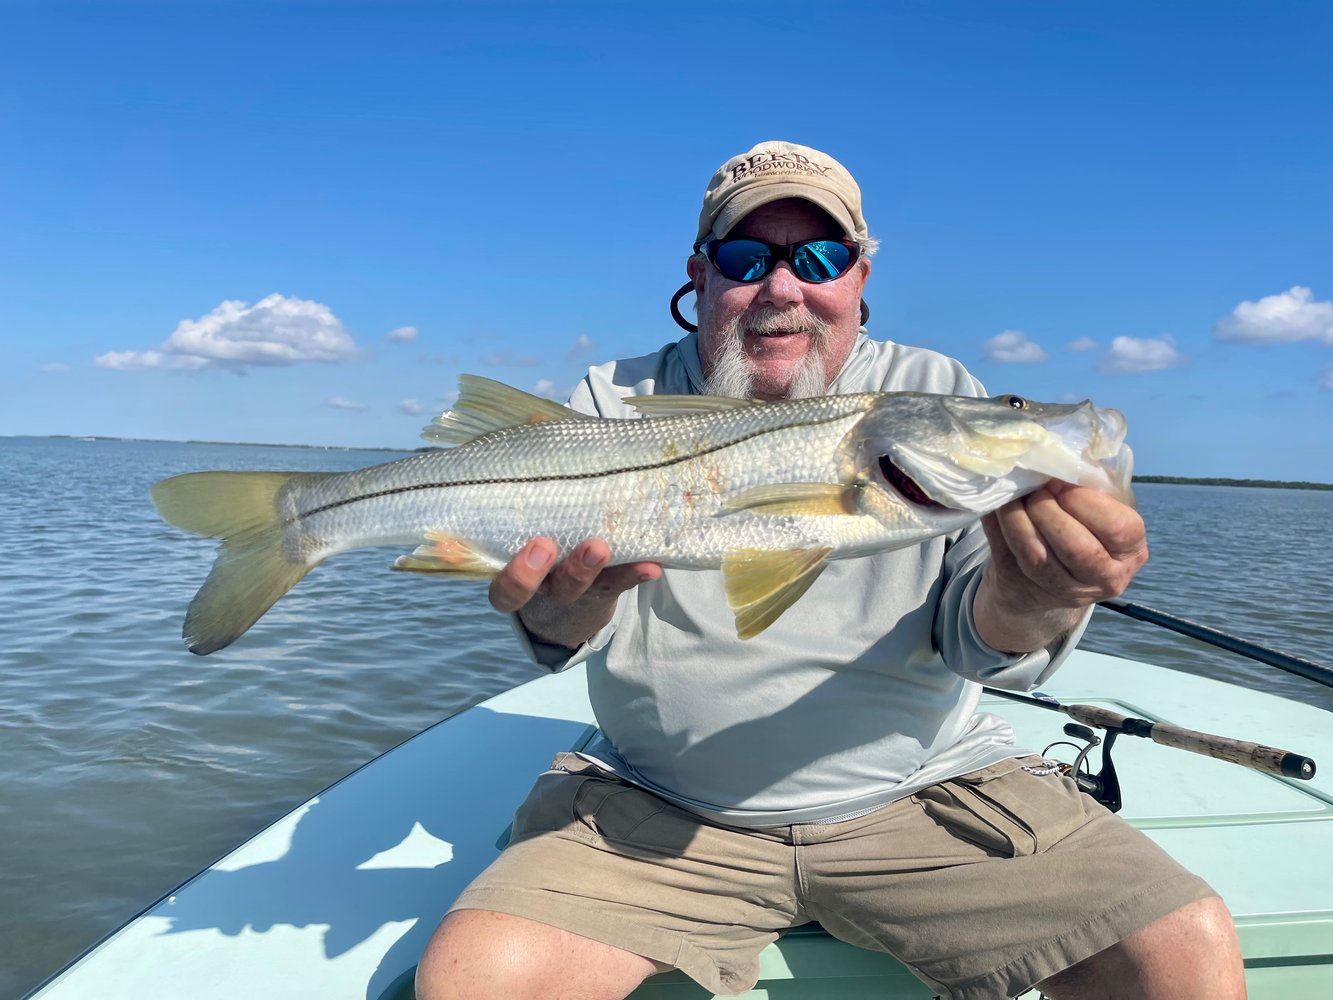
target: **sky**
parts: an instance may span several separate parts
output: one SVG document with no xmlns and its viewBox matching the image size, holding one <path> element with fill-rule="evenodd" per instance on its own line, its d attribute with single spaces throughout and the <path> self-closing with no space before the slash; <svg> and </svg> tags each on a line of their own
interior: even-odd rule
<svg viewBox="0 0 1333 1000">
<path fill-rule="evenodd" d="M 561 399 L 590 364 L 650 352 L 681 335 L 668 316 L 668 298 L 681 285 L 705 185 L 718 164 L 764 139 L 788 139 L 830 152 L 858 178 L 871 233 L 882 241 L 867 289 L 872 336 L 928 347 L 958 358 L 993 391 L 1052 401 L 1089 397 L 1126 413 L 1141 474 L 1333 481 L 1333 33 L 1333 4 L 1318 2 L 1007 2 L 671 3 L 75 3 L 0 3 L 0 435 L 91 435 L 410 449 L 468 371 Z"/>
</svg>

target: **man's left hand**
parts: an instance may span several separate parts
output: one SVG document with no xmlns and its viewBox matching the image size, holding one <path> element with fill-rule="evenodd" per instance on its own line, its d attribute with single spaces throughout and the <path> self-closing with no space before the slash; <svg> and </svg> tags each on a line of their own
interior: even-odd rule
<svg viewBox="0 0 1333 1000">
<path fill-rule="evenodd" d="M 982 518 L 992 553 L 974 602 L 974 619 L 982 639 L 995 648 L 1013 652 L 1028 652 L 1050 644 L 1075 626 L 1088 606 L 1122 593 L 1148 557 L 1145 525 L 1134 509 L 1099 491 L 1054 481 Z"/>
</svg>

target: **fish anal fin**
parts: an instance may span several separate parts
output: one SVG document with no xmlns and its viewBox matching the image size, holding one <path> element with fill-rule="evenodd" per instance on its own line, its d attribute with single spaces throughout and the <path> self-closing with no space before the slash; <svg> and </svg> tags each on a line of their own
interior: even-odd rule
<svg viewBox="0 0 1333 1000">
<path fill-rule="evenodd" d="M 626 397 L 622 400 L 645 416 L 654 417 L 716 412 L 762 404 L 762 401 L 729 397 L 663 394 L 637 397 Z"/>
<path fill-rule="evenodd" d="M 427 531 L 427 540 L 410 554 L 399 557 L 392 566 L 394 570 L 458 576 L 466 578 L 485 579 L 493 578 L 502 566 L 497 560 L 478 551 L 464 540 L 438 532 Z"/>
<path fill-rule="evenodd" d="M 831 547 L 777 551 L 744 549 L 728 552 L 724 557 L 722 567 L 725 591 L 729 606 L 735 616 L 738 637 L 744 640 L 759 634 L 775 621 L 808 590 L 826 566 Z"/>
<path fill-rule="evenodd" d="M 770 515 L 819 516 L 843 516 L 857 514 L 858 489 L 837 484 L 817 483 L 790 483 L 761 486 L 744 491 L 726 500 L 723 506 L 729 510 L 750 510 L 758 514 Z"/>
<path fill-rule="evenodd" d="M 551 420 L 592 419 L 551 400 L 536 396 L 500 382 L 480 376 L 465 374 L 459 377 L 459 399 L 451 409 L 437 418 L 421 432 L 423 438 L 436 444 L 458 445 L 467 443 L 492 432 L 512 427 L 539 423 Z"/>
</svg>

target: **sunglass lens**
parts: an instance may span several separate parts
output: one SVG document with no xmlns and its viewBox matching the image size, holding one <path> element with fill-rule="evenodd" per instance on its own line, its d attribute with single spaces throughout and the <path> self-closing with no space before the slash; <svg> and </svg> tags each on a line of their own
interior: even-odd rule
<svg viewBox="0 0 1333 1000">
<path fill-rule="evenodd" d="M 794 251 L 792 262 L 793 269 L 800 278 L 809 282 L 826 282 L 837 278 L 847 271 L 853 262 L 853 252 L 846 244 L 829 240 L 817 240 L 801 244 Z"/>
<path fill-rule="evenodd" d="M 759 241 L 744 239 L 721 240 L 714 245 L 713 263 L 722 274 L 731 281 L 748 282 L 759 280 L 771 270 L 772 262 L 772 252 L 767 245 Z"/>
</svg>

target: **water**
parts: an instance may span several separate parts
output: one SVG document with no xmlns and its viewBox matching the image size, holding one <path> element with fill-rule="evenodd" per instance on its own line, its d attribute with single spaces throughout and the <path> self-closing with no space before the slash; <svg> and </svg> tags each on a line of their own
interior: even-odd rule
<svg viewBox="0 0 1333 1000">
<path fill-rule="evenodd" d="M 0 867 L 0 996 L 17 996 L 171 888 L 348 771 L 441 718 L 538 674 L 518 656 L 506 621 L 489 610 L 483 585 L 386 572 L 393 553 L 377 549 L 342 555 L 308 577 L 237 645 L 207 658 L 191 657 L 178 639 L 182 613 L 212 558 L 213 543 L 184 536 L 158 520 L 146 495 L 150 483 L 178 472 L 214 468 L 351 469 L 402 454 L 174 443 L 0 438 Z M 1144 484 L 1139 490 L 1154 556 L 1127 597 L 1332 665 L 1333 493 Z M 1165 664 L 1333 709 L 1333 691 L 1109 612 L 1099 612 L 1083 645 Z"/>
</svg>

